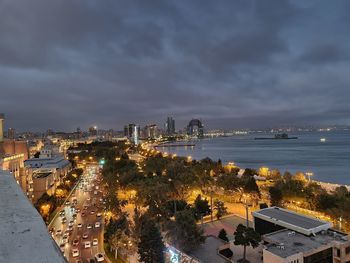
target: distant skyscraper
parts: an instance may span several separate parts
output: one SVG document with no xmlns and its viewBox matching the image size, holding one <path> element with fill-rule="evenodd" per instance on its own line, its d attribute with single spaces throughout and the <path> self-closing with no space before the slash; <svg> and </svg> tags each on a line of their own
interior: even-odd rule
<svg viewBox="0 0 350 263">
<path fill-rule="evenodd" d="M 198 138 L 202 138 L 204 134 L 204 127 L 202 123 L 199 119 L 192 119 L 187 127 L 187 134 L 191 136 L 197 137 Z"/>
<path fill-rule="evenodd" d="M 138 144 L 139 142 L 140 131 L 140 127 L 137 125 L 135 125 L 133 129 L 132 140 L 135 144 Z"/>
<path fill-rule="evenodd" d="M 93 126 L 89 128 L 89 135 L 92 136 L 97 136 L 97 126 Z"/>
<path fill-rule="evenodd" d="M 127 124 L 129 125 L 125 126 L 126 137 L 130 138 L 129 139 L 133 137 L 134 130 L 136 125 L 132 123 L 133 124 Z"/>
<path fill-rule="evenodd" d="M 0 113 L 0 142 L 3 142 L 3 122 L 5 118 L 4 114 L 2 113 Z"/>
<path fill-rule="evenodd" d="M 125 125 L 124 128 L 124 135 L 125 137 L 129 137 L 129 130 L 128 125 Z"/>
<path fill-rule="evenodd" d="M 132 123 L 124 126 L 124 135 L 136 144 L 138 144 L 140 136 L 140 126 Z"/>
<path fill-rule="evenodd" d="M 15 129 L 13 128 L 9 128 L 8 131 L 7 135 L 8 139 L 15 139 L 16 135 Z"/>
<path fill-rule="evenodd" d="M 165 130 L 167 135 L 171 135 L 175 134 L 175 121 L 172 117 L 168 117 L 166 122 L 165 125 Z"/>
<path fill-rule="evenodd" d="M 157 125 L 155 124 L 150 124 L 145 127 L 145 137 L 152 139 L 155 139 L 156 138 L 158 134 Z"/>
</svg>

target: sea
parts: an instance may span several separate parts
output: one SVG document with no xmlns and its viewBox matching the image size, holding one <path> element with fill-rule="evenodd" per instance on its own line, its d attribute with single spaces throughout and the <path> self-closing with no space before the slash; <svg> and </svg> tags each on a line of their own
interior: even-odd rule
<svg viewBox="0 0 350 263">
<path fill-rule="evenodd" d="M 194 159 L 198 160 L 208 157 L 214 160 L 222 159 L 222 163 L 233 162 L 238 166 L 242 168 L 251 168 L 258 169 L 261 167 L 267 167 L 270 169 L 279 169 L 283 174 L 286 170 L 292 173 L 299 172 L 313 172 L 312 180 L 325 182 L 350 185 L 350 131 L 328 131 L 326 132 L 316 132 L 288 133 L 289 137 L 295 136 L 299 139 L 275 140 L 254 140 L 255 137 L 273 137 L 273 134 L 258 134 L 236 135 L 229 137 L 217 137 L 191 141 L 196 146 L 190 147 L 158 147 L 159 150 L 181 156 L 190 156 Z M 326 141 L 321 141 L 322 137 Z"/>
</svg>

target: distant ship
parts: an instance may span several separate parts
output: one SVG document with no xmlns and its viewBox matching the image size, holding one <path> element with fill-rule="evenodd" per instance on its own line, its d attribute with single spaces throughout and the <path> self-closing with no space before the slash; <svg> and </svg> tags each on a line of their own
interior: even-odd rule
<svg viewBox="0 0 350 263">
<path fill-rule="evenodd" d="M 275 134 L 275 136 L 273 137 L 256 137 L 253 139 L 258 140 L 272 140 L 277 139 L 275 140 L 284 139 L 298 139 L 298 137 L 289 137 L 288 134 L 284 133 L 280 134 Z"/>
</svg>

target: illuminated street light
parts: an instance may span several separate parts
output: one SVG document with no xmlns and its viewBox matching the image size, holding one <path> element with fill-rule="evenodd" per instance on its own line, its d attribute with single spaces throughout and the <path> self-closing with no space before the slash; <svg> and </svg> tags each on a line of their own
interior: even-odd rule
<svg viewBox="0 0 350 263">
<path fill-rule="evenodd" d="M 310 179 L 313 175 L 313 173 L 309 171 L 309 172 L 304 173 L 308 176 L 308 180 L 310 183 L 311 179 Z"/>
</svg>

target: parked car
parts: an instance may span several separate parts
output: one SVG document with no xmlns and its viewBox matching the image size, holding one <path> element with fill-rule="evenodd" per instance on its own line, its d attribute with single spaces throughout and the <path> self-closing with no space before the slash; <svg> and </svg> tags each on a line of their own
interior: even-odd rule
<svg viewBox="0 0 350 263">
<path fill-rule="evenodd" d="M 74 257 L 78 257 L 80 254 L 78 249 L 73 249 L 72 252 L 72 256 Z"/>
<path fill-rule="evenodd" d="M 95 258 L 97 262 L 104 262 L 104 258 L 103 254 L 99 253 L 95 255 Z"/>
<path fill-rule="evenodd" d="M 84 241 L 84 248 L 90 248 L 91 246 L 91 242 L 90 241 L 86 241 L 85 243 Z"/>
<path fill-rule="evenodd" d="M 96 238 L 94 238 L 92 242 L 93 247 L 94 246 L 97 246 L 98 244 L 98 239 Z"/>
</svg>

